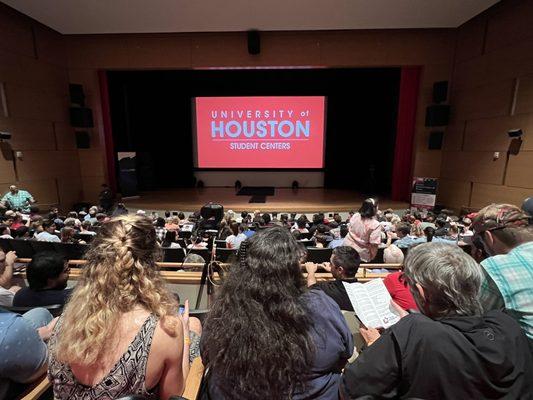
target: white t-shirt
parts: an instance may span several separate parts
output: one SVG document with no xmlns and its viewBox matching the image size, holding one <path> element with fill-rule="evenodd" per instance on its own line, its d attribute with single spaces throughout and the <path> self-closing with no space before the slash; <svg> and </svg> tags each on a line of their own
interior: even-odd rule
<svg viewBox="0 0 533 400">
<path fill-rule="evenodd" d="M 58 236 L 51 234 L 45 231 L 43 231 L 36 236 L 36 238 L 38 241 L 57 242 L 61 242 L 61 241 Z"/>
<path fill-rule="evenodd" d="M 243 241 L 247 239 L 246 235 L 240 232 L 237 236 L 233 235 L 231 235 L 226 238 L 226 242 L 229 248 L 231 248 L 238 249 Z"/>
<path fill-rule="evenodd" d="M 13 305 L 13 303 L 14 293 L 0 286 L 0 306 L 5 306 L 9 307 Z"/>
</svg>

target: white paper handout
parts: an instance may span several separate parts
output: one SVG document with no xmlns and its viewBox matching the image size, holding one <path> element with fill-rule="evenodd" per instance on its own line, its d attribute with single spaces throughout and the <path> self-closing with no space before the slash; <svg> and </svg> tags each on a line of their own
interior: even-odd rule
<svg viewBox="0 0 533 400">
<path fill-rule="evenodd" d="M 343 282 L 346 291 L 356 314 L 366 327 L 378 328 L 379 327 L 387 328 L 399 321 L 400 317 L 396 311 L 391 305 L 391 297 L 384 284 L 381 279 L 374 279 L 364 284 L 360 283 L 351 283 Z"/>
</svg>

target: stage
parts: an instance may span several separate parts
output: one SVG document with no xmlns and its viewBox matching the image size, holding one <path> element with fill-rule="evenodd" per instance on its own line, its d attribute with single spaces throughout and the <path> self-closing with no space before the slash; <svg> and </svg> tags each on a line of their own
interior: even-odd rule
<svg viewBox="0 0 533 400">
<path fill-rule="evenodd" d="M 250 197 L 246 196 L 237 196 L 235 188 L 190 188 L 143 192 L 138 198 L 124 199 L 125 206 L 132 210 L 142 209 L 148 212 L 155 211 L 159 212 L 167 210 L 188 212 L 197 211 L 208 202 L 222 203 L 226 211 L 230 209 L 237 212 L 259 210 L 265 212 L 281 212 L 314 213 L 320 211 L 327 213 L 334 212 L 347 212 L 353 210 L 357 210 L 366 196 L 356 191 L 320 188 L 302 188 L 295 190 L 288 188 L 276 188 L 274 196 L 268 196 L 265 203 L 249 203 Z M 380 209 L 392 208 L 396 210 L 408 208 L 410 203 L 395 201 L 385 198 L 378 198 Z"/>
</svg>

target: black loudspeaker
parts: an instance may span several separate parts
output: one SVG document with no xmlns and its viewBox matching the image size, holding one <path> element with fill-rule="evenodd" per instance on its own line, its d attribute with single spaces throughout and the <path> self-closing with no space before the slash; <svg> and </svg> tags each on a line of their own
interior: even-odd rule
<svg viewBox="0 0 533 400">
<path fill-rule="evenodd" d="M 78 105 L 82 107 L 85 106 L 85 95 L 83 90 L 83 86 L 80 84 L 69 84 L 69 91 L 70 103 Z"/>
<path fill-rule="evenodd" d="M 433 131 L 435 132 L 431 132 L 429 136 L 428 147 L 429 150 L 439 150 L 442 148 L 443 136 L 444 132 L 440 131 Z"/>
<path fill-rule="evenodd" d="M 425 122 L 425 126 L 428 127 L 444 126 L 448 125 L 449 119 L 450 109 L 449 105 L 432 105 L 427 107 L 426 112 Z"/>
<path fill-rule="evenodd" d="M 215 218 L 216 223 L 219 223 L 222 219 L 224 215 L 224 208 L 222 205 L 210 202 L 202 207 L 200 211 L 200 213 L 203 219 L 207 220 L 213 217 Z"/>
<path fill-rule="evenodd" d="M 92 111 L 90 108 L 80 107 L 70 107 L 70 122 L 72 127 L 90 128 L 94 126 L 93 119 Z"/>
<path fill-rule="evenodd" d="M 435 82 L 433 86 L 433 102 L 438 104 L 439 103 L 445 102 L 447 100 L 448 86 L 448 81 L 438 81 L 440 82 Z"/>
<path fill-rule="evenodd" d="M 260 53 L 260 36 L 259 31 L 255 30 L 251 30 L 247 32 L 247 38 L 248 50 L 249 54 L 254 55 L 256 55 Z"/>
<path fill-rule="evenodd" d="M 299 182 L 297 181 L 293 181 L 292 184 L 292 189 L 294 190 L 298 190 L 299 188 Z"/>
<path fill-rule="evenodd" d="M 88 132 L 86 131 L 76 131 L 76 145 L 78 149 L 89 149 L 90 147 L 90 136 Z"/>
</svg>

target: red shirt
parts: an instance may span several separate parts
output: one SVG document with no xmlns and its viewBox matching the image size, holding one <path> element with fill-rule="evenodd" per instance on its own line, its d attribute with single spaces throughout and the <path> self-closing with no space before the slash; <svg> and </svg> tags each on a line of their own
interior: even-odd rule
<svg viewBox="0 0 533 400">
<path fill-rule="evenodd" d="M 418 308 L 410 291 L 405 282 L 406 281 L 400 281 L 401 271 L 393 273 L 386 276 L 384 280 L 384 283 L 392 298 L 395 302 L 405 310 L 411 309 L 418 310 Z"/>
</svg>

